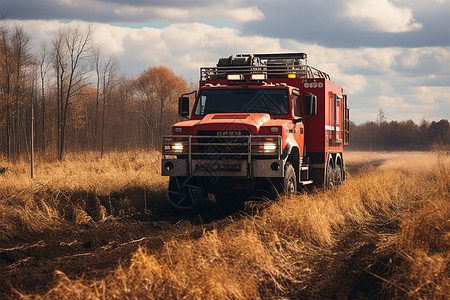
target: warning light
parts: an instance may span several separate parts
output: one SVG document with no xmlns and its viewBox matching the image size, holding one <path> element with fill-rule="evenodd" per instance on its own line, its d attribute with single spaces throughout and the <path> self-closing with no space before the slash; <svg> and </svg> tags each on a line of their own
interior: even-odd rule
<svg viewBox="0 0 450 300">
<path fill-rule="evenodd" d="M 296 74 L 288 74 L 288 78 L 296 78 Z"/>
</svg>

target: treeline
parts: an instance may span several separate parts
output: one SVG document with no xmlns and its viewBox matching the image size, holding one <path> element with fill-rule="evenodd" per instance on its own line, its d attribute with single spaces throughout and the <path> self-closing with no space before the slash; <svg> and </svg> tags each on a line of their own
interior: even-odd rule
<svg viewBox="0 0 450 300">
<path fill-rule="evenodd" d="M 0 154 L 13 158 L 29 154 L 31 150 L 31 133 L 33 133 L 35 151 L 62 158 L 65 151 L 98 151 L 102 153 L 107 150 L 127 150 L 139 148 L 160 148 L 162 134 L 170 132 L 171 125 L 179 119 L 176 110 L 176 100 L 178 96 L 192 88 L 183 78 L 174 74 L 169 68 L 162 66 L 149 68 L 135 78 L 120 74 L 117 58 L 109 54 L 106 49 L 94 43 L 92 27 L 75 24 L 62 28 L 54 34 L 51 42 L 41 45 L 39 51 L 32 52 L 29 34 L 20 26 L 10 26 L 3 24 L 0 29 Z"/>
<path fill-rule="evenodd" d="M 450 125 L 448 120 L 444 119 L 437 121 L 428 122 L 424 119 L 419 126 L 411 120 L 398 122 L 394 121 L 387 122 L 382 116 L 377 122 L 367 122 L 360 125 L 356 125 L 350 122 L 350 142 L 349 149 L 360 150 L 430 150 L 434 146 L 446 146 L 450 145 Z"/>
</svg>

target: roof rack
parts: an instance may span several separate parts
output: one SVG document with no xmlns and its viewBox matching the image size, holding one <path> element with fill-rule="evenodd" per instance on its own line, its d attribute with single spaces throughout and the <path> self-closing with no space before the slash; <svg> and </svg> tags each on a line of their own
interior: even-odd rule
<svg viewBox="0 0 450 300">
<path fill-rule="evenodd" d="M 262 73 L 267 75 L 267 79 L 274 78 L 324 78 L 330 80 L 330 76 L 326 73 L 315 68 L 307 64 L 307 53 L 274 53 L 272 54 L 243 54 L 233 55 L 228 57 L 220 58 L 216 67 L 204 67 L 200 68 L 200 80 L 203 81 L 211 80 L 226 79 L 228 74 L 242 74 L 243 76 Z"/>
</svg>

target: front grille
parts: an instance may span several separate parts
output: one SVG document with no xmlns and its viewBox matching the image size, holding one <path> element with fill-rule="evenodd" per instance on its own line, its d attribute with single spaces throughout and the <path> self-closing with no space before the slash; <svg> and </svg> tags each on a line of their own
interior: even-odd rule
<svg viewBox="0 0 450 300">
<path fill-rule="evenodd" d="M 248 147 L 248 136 L 250 135 L 250 131 L 246 130 L 222 130 L 218 131 L 208 130 L 197 131 L 197 135 L 194 140 L 194 143 L 205 144 L 207 145 L 198 145 L 194 147 L 194 152 L 202 153 L 201 158 L 204 159 L 212 158 L 217 159 L 241 159 L 245 158 L 249 150 Z M 236 155 L 242 153 L 242 156 Z"/>
</svg>

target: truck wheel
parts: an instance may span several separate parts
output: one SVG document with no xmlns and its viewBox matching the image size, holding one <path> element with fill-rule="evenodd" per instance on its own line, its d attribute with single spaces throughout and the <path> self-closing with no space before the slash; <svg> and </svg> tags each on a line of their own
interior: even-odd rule
<svg viewBox="0 0 450 300">
<path fill-rule="evenodd" d="M 337 165 L 334 171 L 334 185 L 341 185 L 343 180 L 342 181 L 343 176 L 341 166 L 339 165 Z"/>
<path fill-rule="evenodd" d="M 170 203 L 174 208 L 178 210 L 185 211 L 193 209 L 199 204 L 203 197 L 203 189 L 201 184 L 197 178 L 193 177 L 177 177 L 171 176 L 169 182 L 168 195 L 168 199 Z"/>
<path fill-rule="evenodd" d="M 330 162 L 328 162 L 327 165 L 325 180 L 325 181 L 324 185 L 326 189 L 331 189 L 334 185 L 334 183 L 335 173 Z"/>
<path fill-rule="evenodd" d="M 285 167 L 284 186 L 284 190 L 285 194 L 289 196 L 297 193 L 297 181 L 295 171 L 291 163 L 287 163 Z"/>
<path fill-rule="evenodd" d="M 288 196 L 293 195 L 297 193 L 297 181 L 295 171 L 291 163 L 287 162 L 285 166 L 285 173 L 284 178 L 279 180 L 275 187 L 276 187 L 276 192 L 281 195 L 286 195 Z M 277 195 L 276 194 L 272 196 L 275 199 Z"/>
</svg>

